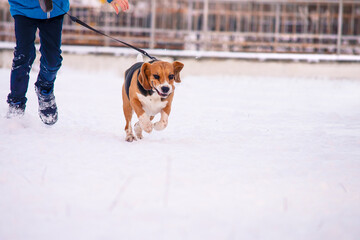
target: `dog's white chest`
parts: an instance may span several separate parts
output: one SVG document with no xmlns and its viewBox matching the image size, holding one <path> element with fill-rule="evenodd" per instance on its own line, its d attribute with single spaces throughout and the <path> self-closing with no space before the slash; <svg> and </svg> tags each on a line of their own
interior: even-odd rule
<svg viewBox="0 0 360 240">
<path fill-rule="evenodd" d="M 150 96 L 145 96 L 141 94 L 138 93 L 137 95 L 141 103 L 144 110 L 148 116 L 154 116 L 158 113 L 166 106 L 168 101 L 161 101 L 161 97 L 156 93 L 154 93 Z"/>
</svg>

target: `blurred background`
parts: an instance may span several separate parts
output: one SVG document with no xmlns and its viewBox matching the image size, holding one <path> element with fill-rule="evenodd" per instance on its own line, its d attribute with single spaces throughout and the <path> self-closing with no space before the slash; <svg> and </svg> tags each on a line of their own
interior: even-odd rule
<svg viewBox="0 0 360 240">
<path fill-rule="evenodd" d="M 210 51 L 239 52 L 284 53 L 310 53 L 360 55 L 360 0 L 254 0 L 250 1 L 240 0 L 130 0 L 130 11 L 116 15 L 111 7 L 102 0 L 72 0 L 70 13 L 94 27 L 106 33 L 142 48 L 159 49 Z M 63 45 L 122 46 L 120 44 L 90 31 L 72 21 L 66 16 L 63 33 Z M 15 41 L 13 30 L 14 24 L 10 14 L 7 0 L 0 0 L 0 41 L 11 42 Z"/>
<path fill-rule="evenodd" d="M 0 1 L 0 240 L 28 240 L 119 239 L 222 240 L 255 239 L 284 240 L 358 240 L 360 232 L 360 0 L 130 0 L 130 11 L 116 15 L 110 5 L 101 0 L 71 0 L 70 14 L 109 35 L 144 49 L 161 60 L 184 62 L 180 84 L 177 84 L 168 128 L 145 135 L 143 140 L 128 144 L 125 139 L 121 92 L 125 71 L 136 62 L 138 52 L 88 30 L 65 17 L 63 31 L 63 64 L 57 76 L 55 91 L 59 112 L 59 123 L 48 129 L 38 118 L 38 101 L 33 87 L 39 71 L 39 52 L 31 70 L 25 118 L 14 121 L 5 118 L 10 75 L 15 44 L 14 25 L 7 0 Z"/>
</svg>

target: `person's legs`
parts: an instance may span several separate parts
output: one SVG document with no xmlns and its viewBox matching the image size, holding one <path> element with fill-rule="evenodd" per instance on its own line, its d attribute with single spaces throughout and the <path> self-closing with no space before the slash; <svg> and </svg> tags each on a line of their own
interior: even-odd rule
<svg viewBox="0 0 360 240">
<path fill-rule="evenodd" d="M 40 50 L 41 54 L 40 63 L 40 71 L 37 80 L 36 85 L 42 89 L 51 91 L 53 88 L 57 73 L 61 66 L 62 61 L 61 50 L 61 39 L 62 31 L 63 15 L 51 19 L 41 20 L 38 26 L 39 30 L 40 42 Z"/>
<path fill-rule="evenodd" d="M 12 106 L 21 106 L 24 110 L 27 99 L 25 96 L 28 88 L 29 78 L 29 74 L 36 55 L 36 52 L 34 44 L 35 38 L 35 34 L 37 29 L 35 20 L 22 16 L 18 15 L 14 16 L 15 22 L 15 28 L 16 44 L 11 72 L 10 87 L 11 92 L 8 96 L 7 102 Z"/>
<path fill-rule="evenodd" d="M 35 89 L 38 97 L 39 105 L 39 115 L 41 119 L 45 124 L 50 125 L 55 124 L 58 119 L 57 105 L 56 105 L 54 93 L 54 84 L 58 70 L 60 69 L 62 60 L 61 53 L 61 39 L 63 16 L 59 16 L 51 19 L 41 20 L 38 26 L 40 38 L 40 50 L 41 54 L 40 63 L 40 71 L 35 85 Z"/>
</svg>

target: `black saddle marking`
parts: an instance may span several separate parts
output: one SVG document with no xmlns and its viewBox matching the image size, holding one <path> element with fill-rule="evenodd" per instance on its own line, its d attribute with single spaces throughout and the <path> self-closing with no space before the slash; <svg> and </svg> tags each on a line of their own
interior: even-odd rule
<svg viewBox="0 0 360 240">
<path fill-rule="evenodd" d="M 131 83 L 132 78 L 134 73 L 136 70 L 140 70 L 141 66 L 142 66 L 143 62 L 138 62 L 133 65 L 127 70 L 126 69 L 125 76 L 125 90 L 128 97 L 129 99 L 129 90 Z M 139 72 L 140 74 L 140 71 Z"/>
</svg>

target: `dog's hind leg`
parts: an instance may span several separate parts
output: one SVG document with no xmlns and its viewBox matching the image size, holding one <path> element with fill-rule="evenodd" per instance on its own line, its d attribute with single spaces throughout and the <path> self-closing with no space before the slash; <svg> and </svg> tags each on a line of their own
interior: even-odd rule
<svg viewBox="0 0 360 240">
<path fill-rule="evenodd" d="M 136 138 L 133 134 L 131 123 L 131 117 L 129 118 L 128 119 L 125 115 L 126 120 L 126 124 L 125 128 L 126 136 L 125 140 L 129 142 L 131 142 L 135 140 L 136 140 Z M 132 116 L 132 111 L 131 114 Z"/>
<path fill-rule="evenodd" d="M 133 114 L 133 110 L 131 106 L 129 101 L 124 93 L 123 94 L 123 110 L 126 122 L 125 129 L 126 135 L 125 140 L 129 142 L 136 140 L 136 138 L 133 134 L 131 123 L 132 116 Z M 125 91 L 124 88 L 123 91 Z"/>
</svg>

